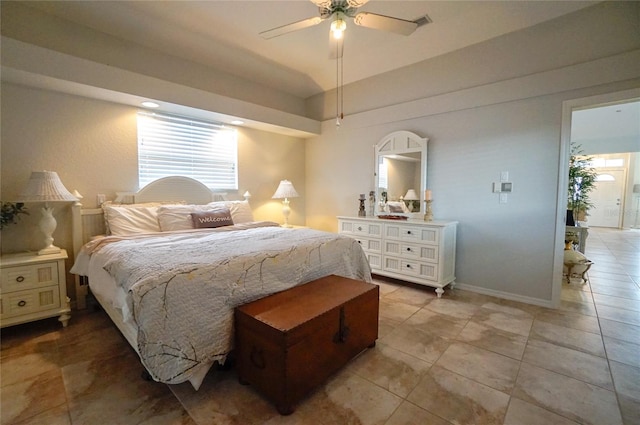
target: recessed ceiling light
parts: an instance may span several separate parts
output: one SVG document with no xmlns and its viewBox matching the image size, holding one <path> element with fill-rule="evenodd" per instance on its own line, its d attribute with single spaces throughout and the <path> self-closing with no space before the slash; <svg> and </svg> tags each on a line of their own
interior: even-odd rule
<svg viewBox="0 0 640 425">
<path fill-rule="evenodd" d="M 230 122 L 233 125 L 243 125 L 244 123 L 244 121 L 238 120 L 234 120 Z"/>
<path fill-rule="evenodd" d="M 154 102 L 148 101 L 146 101 L 141 103 L 142 106 L 150 108 L 158 108 L 160 105 Z"/>
</svg>

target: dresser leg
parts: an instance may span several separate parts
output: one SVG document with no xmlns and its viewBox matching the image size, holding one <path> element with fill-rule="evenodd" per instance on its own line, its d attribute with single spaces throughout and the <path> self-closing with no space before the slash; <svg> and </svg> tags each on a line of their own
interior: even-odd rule
<svg viewBox="0 0 640 425">
<path fill-rule="evenodd" d="M 435 291 L 437 295 L 438 298 L 442 298 L 441 297 L 444 292 L 445 291 L 441 288 L 436 288 Z"/>
</svg>

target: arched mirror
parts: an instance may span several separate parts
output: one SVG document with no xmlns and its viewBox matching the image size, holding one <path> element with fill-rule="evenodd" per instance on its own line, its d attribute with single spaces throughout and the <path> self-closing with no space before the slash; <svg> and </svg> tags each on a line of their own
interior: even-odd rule
<svg viewBox="0 0 640 425">
<path fill-rule="evenodd" d="M 397 131 L 386 136 L 375 146 L 375 183 L 377 204 L 376 209 L 376 215 L 399 215 L 417 218 L 421 218 L 425 212 L 425 191 L 427 187 L 427 138 L 422 138 L 414 133 L 407 131 Z"/>
</svg>

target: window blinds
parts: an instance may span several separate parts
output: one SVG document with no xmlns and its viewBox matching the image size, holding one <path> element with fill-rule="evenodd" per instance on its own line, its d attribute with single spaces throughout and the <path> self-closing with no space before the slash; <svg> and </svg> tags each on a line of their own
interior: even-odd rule
<svg viewBox="0 0 640 425">
<path fill-rule="evenodd" d="M 159 178 L 178 175 L 190 177 L 201 182 L 213 190 L 237 190 L 237 132 L 220 124 L 196 120 L 191 118 L 158 113 L 138 112 L 138 154 L 139 184 L 140 188 Z"/>
</svg>

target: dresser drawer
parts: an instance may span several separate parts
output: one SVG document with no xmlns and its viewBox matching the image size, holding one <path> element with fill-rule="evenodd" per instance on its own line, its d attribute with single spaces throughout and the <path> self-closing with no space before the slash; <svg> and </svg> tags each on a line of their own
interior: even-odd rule
<svg viewBox="0 0 640 425">
<path fill-rule="evenodd" d="M 414 226 L 406 225 L 386 224 L 384 228 L 384 238 L 390 240 L 398 240 L 423 244 L 438 245 L 440 240 L 440 229 L 422 226 Z"/>
<path fill-rule="evenodd" d="M 0 279 L 0 288 L 2 293 L 6 293 L 34 288 L 49 286 L 58 284 L 59 275 L 58 262 L 52 262 L 45 263 L 2 268 Z"/>
<path fill-rule="evenodd" d="M 382 230 L 383 226 L 382 223 L 372 223 L 361 221 L 350 221 L 346 220 L 344 221 L 340 220 L 339 223 L 339 233 L 349 234 L 358 237 L 365 237 L 367 236 L 375 238 L 380 238 L 382 234 Z"/>
<path fill-rule="evenodd" d="M 355 236 L 352 236 L 361 246 L 365 252 L 382 253 L 382 241 L 379 239 L 373 239 L 363 238 Z"/>
<path fill-rule="evenodd" d="M 388 256 L 384 256 L 383 259 L 383 270 L 386 271 L 413 277 L 430 280 L 437 280 L 438 276 L 438 263 L 428 263 L 417 261 L 413 261 L 405 259 Z"/>
<path fill-rule="evenodd" d="M 385 240 L 383 243 L 383 254 L 401 257 L 408 260 L 414 260 L 435 263 L 437 263 L 439 258 L 439 247 L 435 245 L 421 245 L 409 243 L 401 241 L 389 240 Z"/>
<path fill-rule="evenodd" d="M 52 286 L 48 287 L 14 292 L 2 295 L 1 304 L 2 308 L 0 317 L 3 319 L 48 310 L 60 308 L 60 295 L 58 286 Z"/>
</svg>

